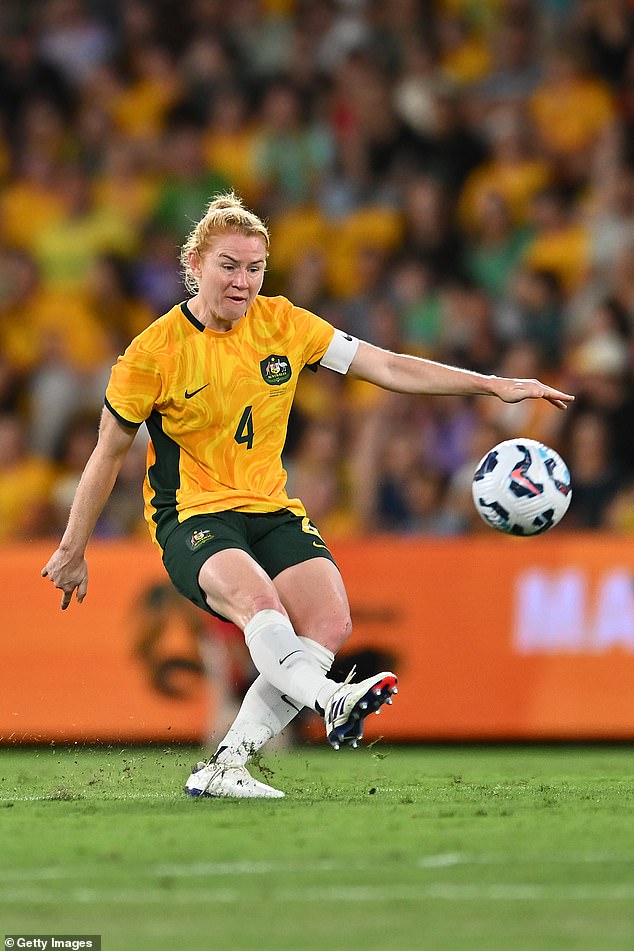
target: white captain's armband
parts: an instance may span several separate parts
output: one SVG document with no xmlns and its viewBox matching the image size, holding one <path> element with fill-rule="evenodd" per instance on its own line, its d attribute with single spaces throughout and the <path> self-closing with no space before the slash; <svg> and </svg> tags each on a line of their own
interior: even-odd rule
<svg viewBox="0 0 634 951">
<path fill-rule="evenodd" d="M 320 361 L 320 365 L 327 368 L 346 375 L 359 346 L 359 340 L 351 335 L 343 333 L 341 330 L 335 329 L 334 335 L 324 355 Z"/>
</svg>

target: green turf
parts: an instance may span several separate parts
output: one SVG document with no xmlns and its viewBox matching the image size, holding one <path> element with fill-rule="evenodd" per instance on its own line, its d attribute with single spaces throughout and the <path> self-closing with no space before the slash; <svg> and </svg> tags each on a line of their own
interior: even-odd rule
<svg viewBox="0 0 634 951">
<path fill-rule="evenodd" d="M 264 757 L 265 778 L 286 790 L 287 799 L 271 801 L 186 800 L 179 792 L 196 752 L 180 749 L 55 749 L 0 752 L 0 901 L 2 933 L 102 933 L 104 951 L 201 948 L 217 951 L 357 951 L 380 948 L 438 951 L 551 951 L 631 951 L 634 946 L 634 768 L 631 749 L 599 747 L 432 747 L 392 749 L 377 745 L 355 751 L 303 748 Z"/>
</svg>

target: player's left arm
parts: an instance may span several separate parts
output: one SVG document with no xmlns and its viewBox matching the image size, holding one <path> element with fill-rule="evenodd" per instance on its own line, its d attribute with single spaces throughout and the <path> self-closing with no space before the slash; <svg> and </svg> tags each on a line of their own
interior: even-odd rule
<svg viewBox="0 0 634 951">
<path fill-rule="evenodd" d="M 514 379 L 482 374 L 405 354 L 399 354 L 384 350 L 361 340 L 348 369 L 351 374 L 388 390 L 404 393 L 435 395 L 493 395 L 508 403 L 514 403 L 529 398 L 543 398 L 559 409 L 566 409 L 575 397 L 534 379 Z"/>
</svg>

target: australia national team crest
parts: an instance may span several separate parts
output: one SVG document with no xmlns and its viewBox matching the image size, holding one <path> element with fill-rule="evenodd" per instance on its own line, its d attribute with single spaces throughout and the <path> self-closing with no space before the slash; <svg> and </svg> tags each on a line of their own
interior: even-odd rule
<svg viewBox="0 0 634 951">
<path fill-rule="evenodd" d="M 188 541 L 188 545 L 192 551 L 195 551 L 207 542 L 213 540 L 215 536 L 209 529 L 196 529 L 193 533 Z"/>
<path fill-rule="evenodd" d="M 272 354 L 260 362 L 261 373 L 266 383 L 270 385 L 275 386 L 288 382 L 292 374 L 292 370 L 288 358 L 282 355 Z"/>
</svg>

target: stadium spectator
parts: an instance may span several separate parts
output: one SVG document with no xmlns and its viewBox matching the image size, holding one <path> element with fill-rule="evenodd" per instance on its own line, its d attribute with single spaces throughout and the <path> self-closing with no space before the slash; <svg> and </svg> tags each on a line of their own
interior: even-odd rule
<svg viewBox="0 0 634 951">
<path fill-rule="evenodd" d="M 136 336 L 154 320 L 154 312 L 136 295 L 133 285 L 133 272 L 129 261 L 117 255 L 105 254 L 97 259 L 88 275 L 83 299 L 88 311 L 99 325 L 107 336 L 109 347 L 107 359 L 113 358 L 124 349 L 130 339 Z"/>
<path fill-rule="evenodd" d="M 590 261 L 590 235 L 588 227 L 580 218 L 574 204 L 561 188 L 551 186 L 536 193 L 532 199 L 530 220 L 535 232 L 524 250 L 523 260 L 530 268 L 554 272 L 567 293 L 573 294 L 588 277 Z"/>
<path fill-rule="evenodd" d="M 481 126 L 472 115 L 474 108 L 469 96 L 463 95 L 450 82 L 446 81 L 437 89 L 433 118 L 433 125 L 421 139 L 411 163 L 414 171 L 440 181 L 452 193 L 459 194 L 469 174 L 487 158 L 489 149 L 481 130 Z"/>
<path fill-rule="evenodd" d="M 43 59 L 60 70 L 73 85 L 81 85 L 91 73 L 95 65 L 105 61 L 112 50 L 113 40 L 107 21 L 90 15 L 87 5 L 81 0 L 46 0 L 41 13 L 44 23 L 39 46 Z"/>
<path fill-rule="evenodd" d="M 459 534 L 463 531 L 463 525 L 458 514 L 446 504 L 448 482 L 447 477 L 437 470 L 424 467 L 417 467 L 409 475 L 405 483 L 404 488 L 408 511 L 400 530 L 406 534 L 411 534 L 442 537 L 449 537 Z"/>
<path fill-rule="evenodd" d="M 221 111 L 221 115 L 228 115 L 233 132 L 243 124 L 244 110 L 235 107 L 241 105 L 238 99 L 239 87 L 233 84 L 233 64 L 232 57 L 226 43 L 223 43 L 219 36 L 208 32 L 195 35 L 178 62 L 179 70 L 183 78 L 182 103 L 192 116 L 204 120 L 209 115 L 210 107 Z M 238 164 L 244 159 L 238 153 L 234 158 Z M 226 114 L 223 109 L 225 99 L 227 103 Z M 217 167 L 213 160 L 209 167 Z"/>
<path fill-rule="evenodd" d="M 575 475 L 575 485 L 567 517 L 576 529 L 589 530 L 599 528 L 605 521 L 608 509 L 621 487 L 622 475 L 615 466 L 610 450 L 610 429 L 604 417 L 596 412 L 583 412 L 576 415 L 570 427 L 565 449 L 567 461 Z"/>
<path fill-rule="evenodd" d="M 169 130 L 164 157 L 166 176 L 159 186 L 152 218 L 153 225 L 169 234 L 177 245 L 182 243 L 198 213 L 198 209 L 208 200 L 209 196 L 227 186 L 227 181 L 213 169 L 209 169 L 206 161 L 203 128 L 197 122 L 176 118 Z"/>
<path fill-rule="evenodd" d="M 77 136 L 70 117 L 73 113 L 64 112 L 54 103 L 45 97 L 33 97 L 26 102 L 20 117 L 19 127 L 13 140 L 14 146 L 25 154 L 32 153 L 60 168 L 64 164 L 76 160 L 79 149 Z"/>
<path fill-rule="evenodd" d="M 630 4 L 625 0 L 585 0 L 579 4 L 572 21 L 573 32 L 585 53 L 590 68 L 594 73 L 602 78 L 614 89 L 619 89 L 623 84 L 629 60 L 634 44 L 634 13 Z"/>
<path fill-rule="evenodd" d="M 0 301 L 0 342 L 2 349 L 18 379 L 30 447 L 45 455 L 51 455 L 70 414 L 83 404 L 90 406 L 94 404 L 92 375 L 114 357 L 108 333 L 80 295 L 71 295 L 47 290 L 42 286 L 35 262 L 26 254 L 14 251 L 6 253 L 0 261 L 3 297 Z M 97 398 L 97 407 L 101 402 L 101 392 Z"/>
<path fill-rule="evenodd" d="M 553 271 L 525 266 L 517 262 L 505 294 L 498 302 L 494 310 L 494 324 L 499 342 L 527 341 L 537 348 L 539 361 L 549 368 L 559 367 L 563 356 L 566 333 L 566 324 L 564 314 L 564 295 L 559 278 Z"/>
<path fill-rule="evenodd" d="M 287 83 L 278 81 L 270 84 L 264 93 L 258 117 L 259 131 L 255 146 L 256 181 L 261 182 L 259 203 L 271 214 L 279 213 L 282 208 L 310 204 L 315 194 L 316 183 L 320 176 L 327 173 L 333 160 L 333 144 L 330 131 L 324 123 L 305 121 L 298 92 Z"/>
<path fill-rule="evenodd" d="M 590 182 L 592 190 L 583 208 L 591 238 L 590 256 L 591 278 L 603 278 L 604 273 L 619 257 L 623 250 L 634 244 L 634 170 L 617 158 L 612 162 L 599 164 L 595 181 Z"/>
<path fill-rule="evenodd" d="M 246 93 L 234 84 L 224 83 L 216 87 L 211 102 L 206 111 L 207 120 L 204 131 L 204 151 L 207 166 L 228 181 L 251 201 L 259 200 L 262 184 L 257 169 L 256 147 L 258 131 L 258 125 L 251 113 Z"/>
<path fill-rule="evenodd" d="M 531 139 L 532 129 L 519 107 L 506 106 L 489 113 L 485 126 L 491 150 L 490 158 L 473 170 L 467 179 L 460 197 L 460 213 L 463 224 L 467 231 L 475 229 L 477 222 L 477 213 L 485 196 L 495 194 L 503 200 L 514 225 L 525 226 L 529 221 L 531 199 L 551 182 L 552 171 L 544 157 L 536 153 Z"/>
<path fill-rule="evenodd" d="M 404 191 L 403 208 L 404 229 L 402 244 L 410 254 L 418 257 L 430 267 L 434 276 L 440 279 L 461 275 L 464 247 L 464 236 L 457 227 L 454 202 L 454 197 L 440 179 L 429 175 L 421 175 L 410 179 Z"/>
<path fill-rule="evenodd" d="M 572 41 L 569 46 L 558 44 L 552 48 L 545 64 L 544 76 L 528 100 L 528 106 L 534 122 L 538 139 L 553 167 L 555 177 L 570 187 L 580 187 L 589 172 L 588 161 L 594 144 L 614 119 L 615 107 L 613 93 L 603 80 L 588 70 L 581 52 Z"/>
<path fill-rule="evenodd" d="M 3 191 L 0 200 L 0 233 L 4 245 L 12 248 L 32 251 L 38 234 L 31 224 L 37 219 L 41 229 L 45 229 L 61 219 L 64 211 L 63 201 L 56 183 L 56 169 L 54 163 L 44 155 L 34 150 L 26 150 L 16 156 L 14 172 Z"/>
<path fill-rule="evenodd" d="M 540 33 L 536 20 L 539 15 L 536 4 L 522 4 L 505 4 L 499 21 L 493 28 L 490 43 L 493 55 L 491 69 L 476 87 L 475 94 L 477 101 L 483 105 L 486 111 L 493 107 L 511 104 L 521 105 L 533 92 L 541 77 L 540 63 L 536 48 L 539 43 Z"/>
<path fill-rule="evenodd" d="M 20 419 L 15 414 L 0 415 L 0 541 L 5 542 L 41 537 L 48 534 L 47 525 L 51 524 L 50 495 L 54 478 L 54 466 L 46 456 L 31 453 L 28 448 L 26 432 Z"/>
<path fill-rule="evenodd" d="M 7 133 L 13 142 L 19 134 L 25 109 L 32 101 L 47 100 L 61 112 L 70 112 L 75 102 L 76 94 L 60 67 L 44 59 L 38 47 L 37 34 L 35 27 L 17 26 L 11 30 L 3 31 L 0 66 L 0 111 L 4 114 L 7 126 Z"/>
<path fill-rule="evenodd" d="M 402 425 L 393 429 L 382 428 L 376 435 L 382 437 L 379 447 L 374 449 L 371 455 L 378 459 L 378 472 L 374 474 L 376 484 L 372 488 L 371 510 L 366 514 L 366 531 L 401 531 L 406 524 L 410 513 L 404 487 L 410 474 L 420 463 L 420 450 L 411 427 Z M 371 473 L 366 470 L 364 478 L 369 479 Z"/>
<path fill-rule="evenodd" d="M 77 292 L 85 288 L 90 269 L 100 255 L 109 252 L 129 256 L 135 251 L 135 235 L 133 224 L 113 206 L 98 206 L 92 197 L 89 177 L 79 165 L 71 164 L 62 169 L 58 182 L 58 186 L 63 205 L 62 214 L 39 231 L 34 239 L 33 252 L 39 267 L 43 284 L 47 289 L 67 293 Z"/>
<path fill-rule="evenodd" d="M 473 221 L 465 242 L 464 267 L 466 274 L 487 292 L 493 301 L 504 298 L 519 266 L 531 236 L 529 228 L 514 226 L 507 202 L 498 190 L 482 191 L 474 200 Z"/>
<path fill-rule="evenodd" d="M 440 65 L 443 72 L 459 85 L 469 86 L 481 82 L 493 70 L 492 54 L 485 31 L 472 25 L 465 10 L 452 10 L 446 7 L 438 22 L 438 35 L 440 50 Z"/>
<path fill-rule="evenodd" d="M 404 256 L 394 262 L 392 267 L 390 293 L 400 323 L 400 335 L 409 350 L 423 355 L 432 356 L 438 354 L 443 330 L 443 315 L 441 290 L 434 271 L 429 264 L 415 256 Z"/>
<path fill-rule="evenodd" d="M 92 186 L 91 190 L 96 209 L 108 210 L 129 221 L 134 229 L 136 235 L 142 234 L 143 229 L 148 223 L 158 200 L 159 180 L 158 171 L 151 166 L 151 162 L 147 160 L 144 148 L 137 142 L 127 137 L 112 134 L 109 138 L 91 177 Z"/>
<path fill-rule="evenodd" d="M 438 113 L 438 97 L 443 95 L 450 86 L 448 80 L 439 74 L 435 52 L 431 43 L 416 32 L 405 39 L 403 51 L 403 61 L 395 82 L 393 92 L 393 99 L 395 110 L 400 119 L 421 136 L 433 136 L 437 127 Z"/>
<path fill-rule="evenodd" d="M 127 66 L 128 76 L 123 76 L 110 103 L 111 114 L 116 128 L 124 135 L 136 141 L 148 144 L 159 139 L 165 127 L 170 110 L 180 102 L 183 93 L 182 78 L 168 49 L 160 44 L 147 40 L 130 51 Z"/>
<path fill-rule="evenodd" d="M 613 315 L 610 306 L 604 305 L 598 309 L 609 316 L 609 329 L 605 329 L 605 317 L 599 322 L 590 322 L 586 338 L 582 337 L 571 350 L 569 361 L 570 373 L 577 397 L 574 409 L 566 421 L 566 427 L 572 427 L 577 415 L 592 411 L 604 418 L 608 431 L 607 450 L 611 455 L 610 464 L 623 473 L 632 472 L 634 465 L 634 447 L 631 437 L 631 427 L 634 416 L 634 386 L 632 376 L 632 361 L 628 335 L 623 336 L 623 328 L 615 332 Z"/>
<path fill-rule="evenodd" d="M 143 247 L 131 263 L 133 288 L 139 298 L 147 304 L 156 316 L 162 313 L 169 307 L 170 302 L 182 292 L 182 284 L 178 268 L 174 260 L 174 252 L 175 242 L 172 234 L 150 223 L 143 232 Z"/>
</svg>

